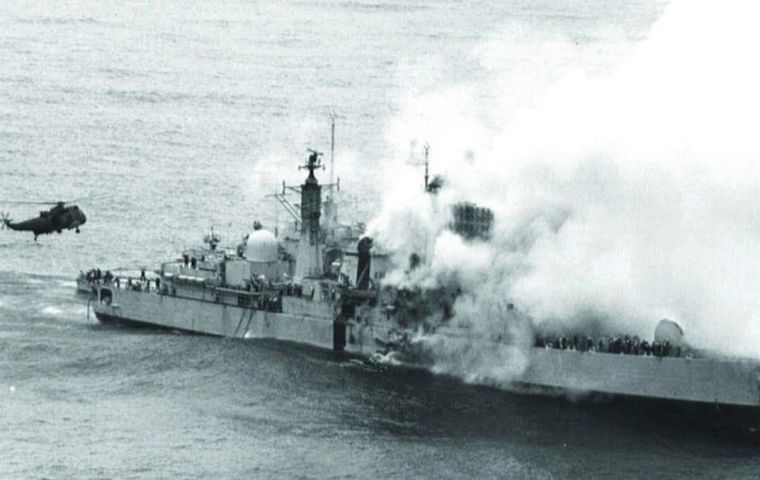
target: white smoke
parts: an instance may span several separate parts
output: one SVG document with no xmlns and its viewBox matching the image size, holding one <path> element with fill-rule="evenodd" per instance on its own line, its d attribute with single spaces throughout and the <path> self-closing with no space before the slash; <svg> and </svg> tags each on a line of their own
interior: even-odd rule
<svg viewBox="0 0 760 480">
<path fill-rule="evenodd" d="M 536 328 L 594 329 L 633 334 L 651 340 L 657 321 L 665 316 L 681 323 L 690 344 L 730 355 L 760 357 L 760 146 L 756 133 L 760 108 L 760 65 L 755 50 L 760 43 L 760 30 L 754 26 L 760 7 L 752 2 L 677 0 L 669 5 L 648 36 L 610 73 L 602 74 L 576 69 L 553 81 L 538 96 L 534 87 L 526 102 L 490 63 L 486 80 L 427 91 L 404 101 L 402 111 L 388 132 L 401 158 L 406 158 L 410 140 L 430 141 L 433 171 L 446 175 L 447 185 L 434 200 L 422 194 L 420 168 L 398 163 L 383 209 L 369 227 L 378 244 L 400 252 L 400 268 L 410 252 L 426 253 L 427 265 L 414 280 L 442 284 L 454 277 L 465 291 L 455 306 L 455 321 L 465 321 L 482 331 L 503 329 L 503 321 L 492 310 L 507 299 L 528 315 Z M 446 205 L 466 199 L 494 209 L 494 234 L 489 244 L 467 244 L 444 230 L 449 220 Z M 524 366 L 509 372 L 498 372 L 496 364 L 461 350 L 438 360 L 443 370 L 479 379 L 510 378 Z M 475 52 L 520 52 L 511 37 L 500 45 L 498 37 Z M 532 64 L 537 78 L 543 78 L 540 64 Z M 486 86 L 493 95 L 482 98 Z M 557 51 L 556 40 L 546 46 Z"/>
</svg>

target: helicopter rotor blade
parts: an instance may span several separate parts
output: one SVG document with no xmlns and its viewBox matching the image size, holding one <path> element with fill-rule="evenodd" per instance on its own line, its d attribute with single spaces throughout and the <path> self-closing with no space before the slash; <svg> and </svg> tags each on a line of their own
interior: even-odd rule
<svg viewBox="0 0 760 480">
<path fill-rule="evenodd" d="M 105 192 L 90 194 L 85 196 L 62 202 L 68 204 L 76 203 L 81 202 L 88 202 L 97 200 L 105 197 L 109 194 Z"/>
<path fill-rule="evenodd" d="M 0 200 L 0 205 L 12 204 L 19 205 L 47 205 L 70 204 L 77 202 L 84 202 L 97 200 L 105 197 L 109 194 L 106 192 L 100 192 L 68 200 L 42 201 L 15 201 L 7 200 L 9 201 Z"/>
</svg>

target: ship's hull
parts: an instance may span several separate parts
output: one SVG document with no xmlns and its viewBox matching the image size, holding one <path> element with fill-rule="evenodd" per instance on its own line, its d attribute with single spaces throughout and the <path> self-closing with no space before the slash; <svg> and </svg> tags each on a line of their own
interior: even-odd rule
<svg viewBox="0 0 760 480">
<path fill-rule="evenodd" d="M 597 392 L 612 393 L 620 395 L 667 399 L 714 404 L 728 404 L 755 407 L 760 406 L 760 391 L 758 379 L 760 365 L 750 362 L 724 359 L 645 356 L 537 348 L 532 348 L 527 370 L 520 377 L 520 381 L 526 384 L 539 385 L 583 392 Z"/>
<path fill-rule="evenodd" d="M 539 348 L 530 348 L 526 368 L 513 381 L 529 388 L 583 395 L 593 393 L 696 404 L 719 410 L 728 406 L 757 411 L 760 406 L 760 364 L 745 361 L 711 358 L 660 357 Z M 399 332 L 390 323 L 377 325 L 366 322 L 336 323 L 331 306 L 297 298 L 286 298 L 283 312 L 272 312 L 201 300 L 126 290 L 114 290 L 110 302 L 94 301 L 93 308 L 98 319 L 105 324 L 127 324 L 158 327 L 195 333 L 238 338 L 266 338 L 300 343 L 366 357 L 373 355 L 382 347 L 387 350 L 387 341 Z"/>
<path fill-rule="evenodd" d="M 285 298 L 284 312 L 273 312 L 202 300 L 159 294 L 115 289 L 110 304 L 93 301 L 93 309 L 98 320 L 106 324 L 120 324 L 157 327 L 194 333 L 245 339 L 266 338 L 307 344 L 317 347 L 365 356 L 371 355 L 377 351 L 377 339 L 388 339 L 391 325 L 369 325 L 353 323 L 337 323 L 333 320 L 332 309 L 324 304 L 320 304 L 301 298 Z"/>
</svg>

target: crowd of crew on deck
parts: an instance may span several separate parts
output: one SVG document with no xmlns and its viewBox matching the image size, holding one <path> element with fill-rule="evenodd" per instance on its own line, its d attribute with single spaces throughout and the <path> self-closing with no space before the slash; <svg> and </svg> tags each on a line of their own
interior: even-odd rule
<svg viewBox="0 0 760 480">
<path fill-rule="evenodd" d="M 80 277 L 84 277 L 88 282 L 101 283 L 110 283 L 113 278 L 113 274 L 109 271 L 103 272 L 99 268 L 95 268 L 90 270 L 85 273 L 80 270 Z"/>
<path fill-rule="evenodd" d="M 673 345 L 668 341 L 660 342 L 655 340 L 651 343 L 636 336 L 603 336 L 596 338 L 584 335 L 575 335 L 571 336 L 537 336 L 535 346 L 549 349 L 572 350 L 582 352 L 593 352 L 662 357 L 680 357 L 684 353 L 679 345 Z"/>
<path fill-rule="evenodd" d="M 122 278 L 113 274 L 109 271 L 104 272 L 99 269 L 92 269 L 85 273 L 80 271 L 80 276 L 83 276 L 86 280 L 92 284 L 96 284 L 109 285 L 119 289 L 123 286 L 131 290 L 140 291 L 151 291 L 151 285 L 154 285 L 153 289 L 157 292 L 168 293 L 165 289 L 161 291 L 161 279 L 158 277 L 154 279 L 147 279 L 146 270 L 142 269 L 139 279 L 130 277 Z"/>
</svg>

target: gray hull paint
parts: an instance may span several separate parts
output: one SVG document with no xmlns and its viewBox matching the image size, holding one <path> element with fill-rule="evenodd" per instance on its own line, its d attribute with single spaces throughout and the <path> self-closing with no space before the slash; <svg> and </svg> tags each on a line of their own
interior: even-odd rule
<svg viewBox="0 0 760 480">
<path fill-rule="evenodd" d="M 93 310 L 100 320 L 119 319 L 154 326 L 204 334 L 246 339 L 267 338 L 302 343 L 326 349 L 333 349 L 334 325 L 331 315 L 310 315 L 306 312 L 331 313 L 331 309 L 302 298 L 285 298 L 285 313 L 277 313 L 200 300 L 124 290 L 115 290 L 111 305 L 93 302 Z M 378 347 L 375 338 L 387 339 L 390 326 L 371 327 L 366 325 L 348 324 L 346 328 L 346 343 L 344 348 L 346 352 L 368 356 L 376 352 Z"/>
<path fill-rule="evenodd" d="M 570 390 L 600 392 L 621 395 L 695 402 L 760 407 L 760 364 L 746 361 L 703 358 L 682 358 L 613 354 L 533 348 L 527 369 L 520 378 L 520 382 Z"/>
<path fill-rule="evenodd" d="M 655 399 L 753 407 L 760 407 L 760 363 L 728 359 L 659 357 L 537 348 L 531 348 L 527 369 L 514 381 L 527 385 L 579 392 L 594 392 Z M 276 313 L 198 300 L 126 290 L 115 290 L 111 305 L 94 302 L 93 309 L 101 321 L 116 319 L 204 334 L 240 338 L 267 338 L 306 344 L 326 349 L 334 349 L 334 326 L 329 305 L 316 303 L 302 298 L 285 298 L 284 313 Z M 378 340 L 387 340 L 394 326 L 350 323 L 346 325 L 345 351 L 368 357 L 378 350 Z"/>
</svg>

